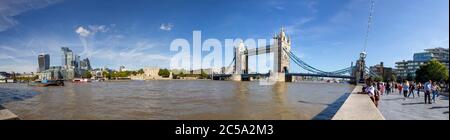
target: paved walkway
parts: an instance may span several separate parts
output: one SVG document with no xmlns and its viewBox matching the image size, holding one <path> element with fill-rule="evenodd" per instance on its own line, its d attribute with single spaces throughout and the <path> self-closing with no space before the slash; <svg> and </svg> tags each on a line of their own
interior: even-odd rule
<svg viewBox="0 0 450 140">
<path fill-rule="evenodd" d="M 417 97 L 413 99 L 411 94 L 411 97 L 405 100 L 402 96 L 397 93 L 387 95 L 383 95 L 379 104 L 379 110 L 387 120 L 449 120 L 449 101 L 448 96 L 442 96 L 442 95 L 438 97 L 436 103 L 430 104 L 424 104 L 424 99 L 423 97 L 424 93 L 420 93 L 421 97 Z"/>
</svg>

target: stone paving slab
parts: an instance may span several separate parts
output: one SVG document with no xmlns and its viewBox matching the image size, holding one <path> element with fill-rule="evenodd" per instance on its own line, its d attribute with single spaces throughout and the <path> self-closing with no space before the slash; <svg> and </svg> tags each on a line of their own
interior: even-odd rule
<svg viewBox="0 0 450 140">
<path fill-rule="evenodd" d="M 6 109 L 2 109 L 1 111 L 0 109 L 0 120 L 14 120 L 18 119 L 18 116 Z"/>
<path fill-rule="evenodd" d="M 438 99 L 436 103 L 430 104 L 424 104 L 424 96 L 423 98 L 424 92 L 420 92 L 421 97 L 417 97 L 417 93 L 415 98 L 410 97 L 405 99 L 403 96 L 396 93 L 382 96 L 381 100 L 379 103 L 379 110 L 387 120 L 449 120 L 449 103 L 448 96 L 443 96 L 441 95 Z"/>
</svg>

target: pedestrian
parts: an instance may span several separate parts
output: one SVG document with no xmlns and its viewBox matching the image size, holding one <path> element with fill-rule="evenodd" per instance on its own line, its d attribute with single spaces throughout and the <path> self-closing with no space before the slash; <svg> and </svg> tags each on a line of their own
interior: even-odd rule
<svg viewBox="0 0 450 140">
<path fill-rule="evenodd" d="M 398 88 L 397 86 L 398 86 L 396 82 L 394 82 L 393 85 L 394 86 L 393 93 L 395 93 Z"/>
<path fill-rule="evenodd" d="M 402 84 L 399 83 L 397 86 L 398 88 L 398 92 L 400 96 L 402 93 Z"/>
<path fill-rule="evenodd" d="M 435 104 L 436 100 L 436 97 L 439 97 L 439 89 L 440 89 L 439 85 L 435 82 L 432 84 L 432 99 Z"/>
<path fill-rule="evenodd" d="M 431 104 L 431 100 L 430 95 L 432 91 L 432 80 L 430 80 L 424 84 L 424 90 L 425 92 L 424 97 L 425 103 L 426 105 L 428 100 L 428 104 Z"/>
<path fill-rule="evenodd" d="M 390 95 L 389 94 L 391 91 L 391 85 L 392 83 L 391 82 L 387 82 L 386 87 L 386 95 Z"/>
<path fill-rule="evenodd" d="M 375 95 L 376 88 L 375 87 L 375 83 L 372 83 L 374 82 L 370 80 L 366 80 L 366 87 L 364 91 L 370 98 L 375 105 L 376 106 L 378 106 L 377 101 Z"/>
<path fill-rule="evenodd" d="M 412 82 L 409 87 L 409 90 L 408 99 L 412 93 L 412 95 L 414 100 L 415 96 L 414 94 L 415 88 L 415 82 Z"/>
<path fill-rule="evenodd" d="M 386 89 L 385 88 L 385 83 L 383 82 L 381 82 L 380 87 L 380 95 L 384 95 Z"/>
<path fill-rule="evenodd" d="M 403 90 L 403 94 L 406 99 L 407 97 L 407 95 L 409 91 L 409 87 L 410 85 L 408 81 L 406 80 L 405 80 L 402 86 Z"/>
<path fill-rule="evenodd" d="M 417 96 L 420 97 L 420 89 L 424 88 L 423 87 L 422 83 L 420 82 L 419 81 L 416 87 L 417 91 Z"/>
</svg>

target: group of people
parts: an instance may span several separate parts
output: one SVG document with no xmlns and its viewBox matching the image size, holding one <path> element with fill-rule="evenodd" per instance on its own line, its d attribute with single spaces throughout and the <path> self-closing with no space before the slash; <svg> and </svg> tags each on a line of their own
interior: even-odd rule
<svg viewBox="0 0 450 140">
<path fill-rule="evenodd" d="M 414 81 L 410 82 L 406 80 L 401 83 L 391 82 L 383 83 L 385 82 L 376 82 L 370 78 L 366 79 L 366 86 L 362 88 L 364 93 L 369 95 L 369 96 L 376 106 L 378 107 L 378 103 L 382 95 L 386 95 L 386 96 L 392 93 L 398 92 L 400 94 L 398 95 L 403 95 L 404 99 L 408 98 L 412 95 L 413 98 L 415 98 L 415 94 L 417 94 L 417 97 L 420 97 L 420 92 L 422 91 L 424 92 L 424 96 L 425 104 L 431 104 L 431 101 L 436 102 L 436 97 L 439 97 L 439 94 L 440 88 L 438 83 L 431 80 L 422 84 L 422 83 Z"/>
</svg>

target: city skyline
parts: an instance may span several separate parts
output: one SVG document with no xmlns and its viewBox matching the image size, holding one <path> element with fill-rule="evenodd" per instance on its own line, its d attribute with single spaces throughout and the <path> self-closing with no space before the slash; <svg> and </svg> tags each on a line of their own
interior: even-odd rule
<svg viewBox="0 0 450 140">
<path fill-rule="evenodd" d="M 7 0 L 0 3 L 0 71 L 33 72 L 39 67 L 36 61 L 37 56 L 42 53 L 50 54 L 52 60 L 50 65 L 60 65 L 60 47 L 68 47 L 85 58 L 90 58 L 93 68 L 104 67 L 118 68 L 123 65 L 130 69 L 138 69 L 147 66 L 169 67 L 168 63 L 172 55 L 176 53 L 169 50 L 170 43 L 173 39 L 180 38 L 192 39 L 192 31 L 197 30 L 202 31 L 202 39 L 215 38 L 222 40 L 229 38 L 258 38 L 269 39 L 283 27 L 292 38 L 292 50 L 305 61 L 321 69 L 331 71 L 344 67 L 350 66 L 350 62 L 355 62 L 363 47 L 368 18 L 369 0 L 345 0 L 332 2 L 320 0 L 290 1 L 256 1 L 252 0 L 240 2 L 218 1 L 196 1 L 192 2 L 176 1 L 163 2 L 137 1 L 125 4 L 118 1 L 98 1 L 94 3 L 90 1 L 50 0 L 23 1 L 16 3 Z M 413 59 L 412 54 L 428 48 L 440 47 L 448 48 L 448 1 L 444 0 L 426 1 L 411 1 L 403 0 L 389 1 L 377 0 L 373 17 L 373 24 L 369 35 L 367 64 L 374 65 L 384 61 L 385 66 L 394 67 L 397 61 Z M 291 64 L 293 70 L 300 68 Z"/>
</svg>

